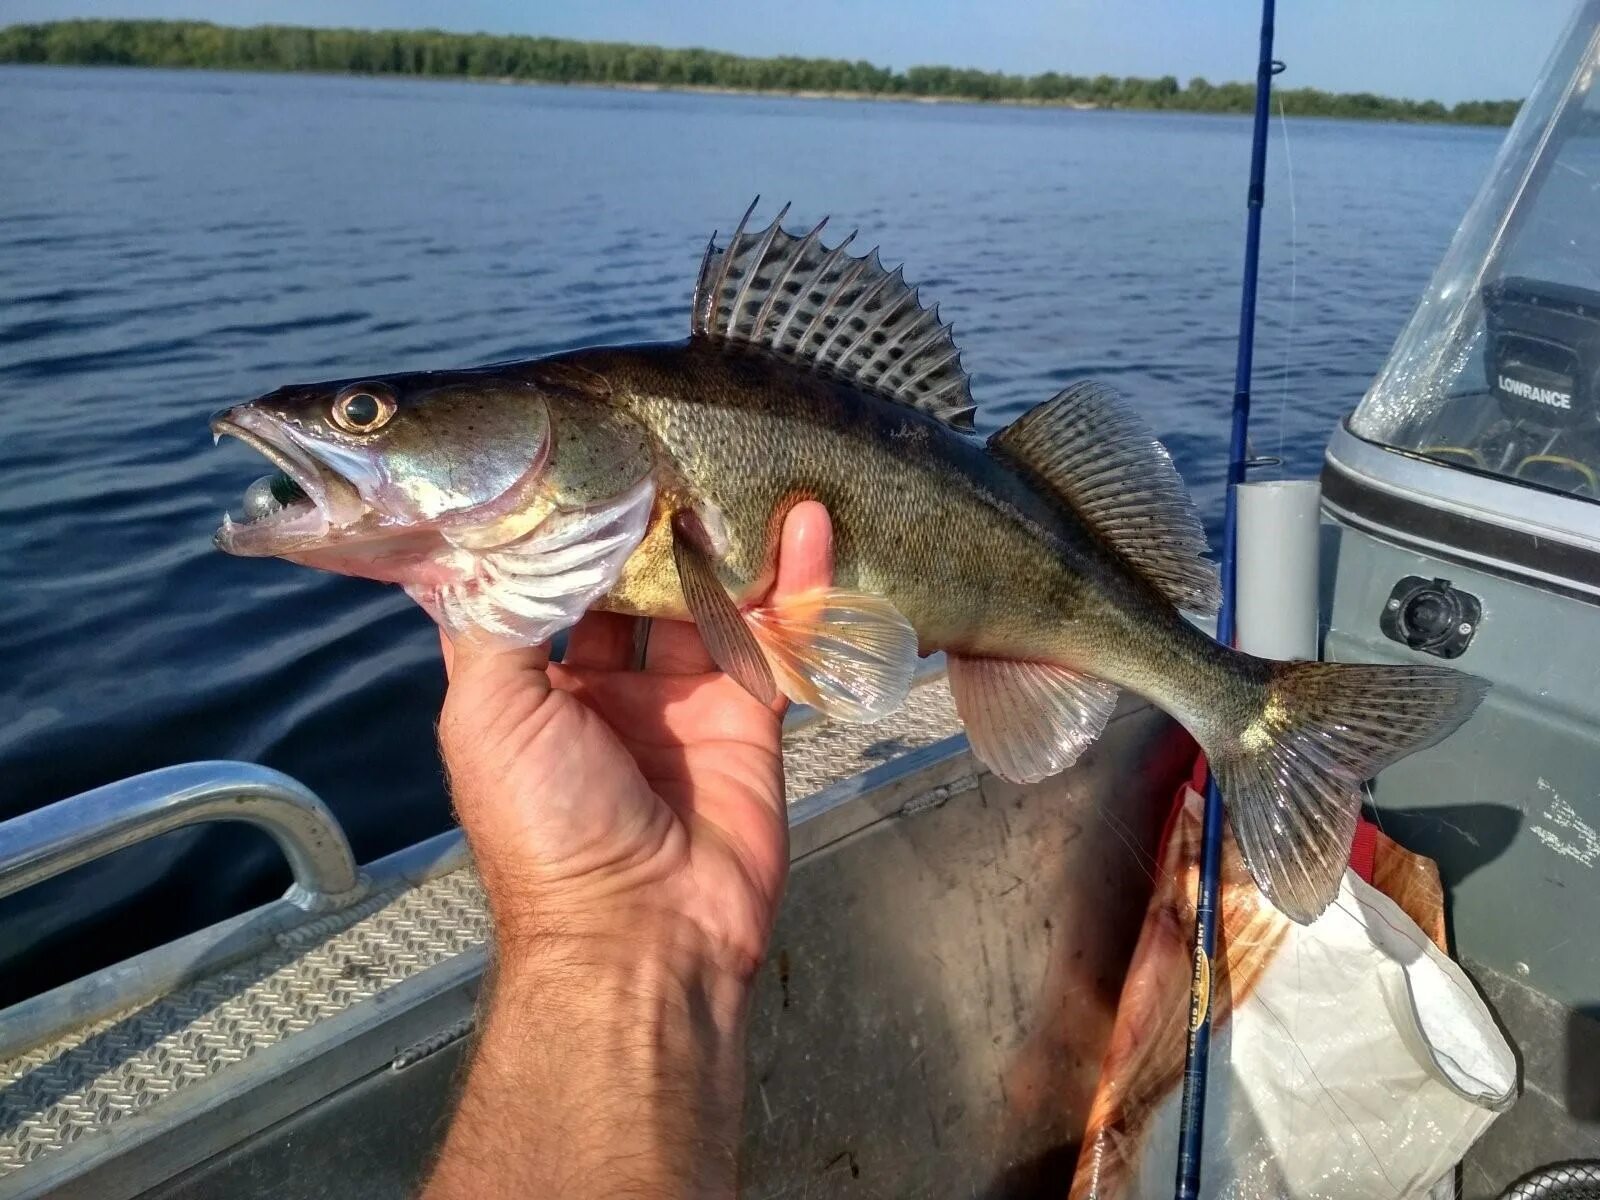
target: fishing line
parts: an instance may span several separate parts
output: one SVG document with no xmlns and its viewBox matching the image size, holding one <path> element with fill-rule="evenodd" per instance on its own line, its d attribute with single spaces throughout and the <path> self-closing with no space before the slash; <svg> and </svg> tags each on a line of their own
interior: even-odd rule
<svg viewBox="0 0 1600 1200">
<path fill-rule="evenodd" d="M 1284 473 L 1285 430 L 1289 377 L 1292 359 L 1296 326 L 1297 278 L 1297 214 L 1294 172 L 1289 133 L 1283 101 L 1281 95 L 1276 97 L 1286 170 L 1287 194 L 1290 219 L 1289 256 L 1289 302 L 1283 367 L 1277 425 L 1277 455 L 1280 473 Z"/>
<path fill-rule="evenodd" d="M 1160 881 L 1157 874 L 1160 864 L 1160 856 L 1151 854 L 1135 842 L 1131 825 L 1123 821 L 1104 802 L 1096 801 L 1096 807 L 1106 824 L 1130 852 L 1133 861 L 1148 878 L 1153 887 L 1159 887 Z"/>
<path fill-rule="evenodd" d="M 1371 812 L 1371 820 L 1380 833 L 1388 834 L 1382 824 L 1381 812 L 1376 806 L 1374 794 L 1371 789 L 1370 781 L 1365 781 L 1359 786 L 1363 797 L 1363 810 Z"/>
<path fill-rule="evenodd" d="M 1298 1027 L 1298 1015 L 1293 1028 L 1274 1012 L 1269 1002 L 1258 994 L 1252 998 L 1262 1012 L 1276 1024 L 1284 1036 L 1285 1041 L 1300 1060 L 1320 1095 L 1339 1115 L 1347 1127 L 1362 1144 L 1373 1164 L 1388 1183 L 1394 1185 L 1394 1181 L 1385 1168 L 1383 1162 L 1358 1124 L 1340 1102 L 1336 1094 L 1320 1077 L 1311 1058 L 1304 1053 L 1292 1030 Z"/>
<path fill-rule="evenodd" d="M 1265 168 L 1270 125 L 1271 78 L 1284 69 L 1284 64 L 1272 58 L 1275 0 L 1262 0 L 1258 59 L 1251 136 L 1252 151 L 1246 203 L 1247 220 L 1230 437 L 1221 568 L 1222 600 L 1218 615 L 1217 641 L 1228 647 L 1234 642 L 1238 486 L 1244 482 L 1249 459 L 1248 432 L 1262 209 L 1265 196 Z M 1225 820 L 1223 798 L 1215 772 L 1208 772 L 1200 853 L 1189 1008 L 1190 1016 L 1181 1093 L 1174 1200 L 1199 1200 L 1211 1030 L 1210 966 L 1217 950 L 1218 903 Z"/>
</svg>

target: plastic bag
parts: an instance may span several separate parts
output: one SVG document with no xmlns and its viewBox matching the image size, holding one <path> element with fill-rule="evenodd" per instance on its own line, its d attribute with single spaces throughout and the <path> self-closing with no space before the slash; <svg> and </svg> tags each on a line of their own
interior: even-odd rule
<svg viewBox="0 0 1600 1200">
<path fill-rule="evenodd" d="M 1364 825 L 1354 857 L 1378 887 L 1349 870 L 1333 907 L 1311 926 L 1297 926 L 1271 907 L 1252 884 L 1229 834 L 1224 847 L 1218 952 L 1209 975 L 1213 1028 L 1203 1145 L 1202 1196 L 1219 1200 L 1366 1200 L 1422 1197 L 1449 1174 L 1466 1149 L 1516 1096 L 1516 1059 L 1473 985 L 1443 951 L 1442 894 L 1435 867 Z M 1203 799 L 1188 787 L 1164 838 L 1158 881 L 1122 995 L 1071 1192 L 1074 1200 L 1169 1200 L 1173 1188 L 1189 1002 L 1194 904 Z"/>
</svg>

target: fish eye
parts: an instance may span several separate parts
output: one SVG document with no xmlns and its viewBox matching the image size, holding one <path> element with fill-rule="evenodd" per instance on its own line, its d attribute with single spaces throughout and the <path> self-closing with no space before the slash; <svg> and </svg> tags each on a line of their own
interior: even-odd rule
<svg viewBox="0 0 1600 1200">
<path fill-rule="evenodd" d="M 353 434 L 363 434 L 372 432 L 386 423 L 397 409 L 394 400 L 384 392 L 368 386 L 359 386 L 341 394 L 334 402 L 332 409 L 333 420 L 340 429 Z"/>
</svg>

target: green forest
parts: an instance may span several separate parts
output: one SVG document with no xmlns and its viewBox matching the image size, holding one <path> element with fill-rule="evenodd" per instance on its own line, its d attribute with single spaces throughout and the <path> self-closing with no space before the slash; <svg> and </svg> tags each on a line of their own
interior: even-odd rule
<svg viewBox="0 0 1600 1200">
<path fill-rule="evenodd" d="M 859 61 L 789 57 L 758 58 L 711 51 L 523 36 L 269 26 L 242 28 L 202 22 L 111 20 L 15 25 L 0 30 L 0 63 L 103 65 L 408 76 L 644 87 L 723 89 L 755 92 L 844 94 L 870 97 L 1066 105 L 1124 109 L 1243 113 L 1253 108 L 1253 82 L 1212 83 L 1202 78 L 1085 76 L 1051 72 L 1028 76 L 942 66 L 915 66 L 901 72 Z M 1423 122 L 1510 124 L 1521 102 L 1514 100 L 1472 101 L 1454 105 L 1306 88 L 1281 88 L 1274 91 L 1285 112 L 1296 115 Z"/>
</svg>

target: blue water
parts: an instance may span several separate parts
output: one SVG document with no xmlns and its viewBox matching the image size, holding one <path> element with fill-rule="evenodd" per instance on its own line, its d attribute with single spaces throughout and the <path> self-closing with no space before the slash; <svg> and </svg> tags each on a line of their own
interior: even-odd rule
<svg viewBox="0 0 1600 1200">
<path fill-rule="evenodd" d="M 700 254 L 713 225 L 728 231 L 753 195 L 795 202 L 794 225 L 831 212 L 840 229 L 858 226 L 953 318 L 988 428 L 1082 376 L 1118 385 L 1162 433 L 1215 528 L 1232 376 L 1249 126 L 1237 118 L 667 95 L 474 84 L 50 68 L 0 68 L 0 818 L 132 773 L 200 757 L 255 759 L 300 776 L 337 810 L 360 858 L 373 859 L 449 823 L 431 731 L 443 685 L 430 625 L 395 589 L 214 552 L 210 533 L 263 464 L 240 444 L 212 447 L 205 420 L 214 409 L 288 382 L 531 356 L 583 343 L 680 337 Z M 1332 423 L 1360 399 L 1496 150 L 1498 131 L 1296 121 L 1273 128 L 1256 387 L 1255 447 L 1311 474 Z M 273 896 L 287 880 L 267 839 L 242 828 L 171 835 L 13 899 L 0 914 L 1 1001 Z"/>
</svg>

